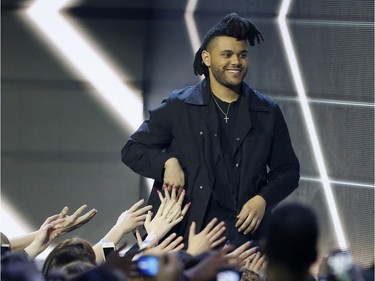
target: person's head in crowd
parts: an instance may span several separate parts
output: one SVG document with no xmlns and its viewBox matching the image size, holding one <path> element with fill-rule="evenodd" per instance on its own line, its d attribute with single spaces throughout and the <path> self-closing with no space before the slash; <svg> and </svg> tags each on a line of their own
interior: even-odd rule
<svg viewBox="0 0 375 281">
<path fill-rule="evenodd" d="M 79 274 L 71 278 L 69 278 L 69 281 L 127 281 L 128 279 L 120 271 L 102 266 L 98 266 L 91 270 L 89 270 L 81 274 Z"/>
<path fill-rule="evenodd" d="M 1 280 L 6 281 L 44 281 L 43 277 L 38 270 L 34 260 L 29 257 L 24 251 L 17 251 L 13 252 L 9 252 L 1 258 Z"/>
<path fill-rule="evenodd" d="M 268 259 L 267 275 L 272 268 L 277 268 L 296 276 L 302 276 L 309 272 L 310 267 L 317 259 L 318 251 L 317 253 L 318 237 L 319 232 L 317 220 L 315 215 L 311 208 L 298 203 L 288 203 L 275 209 L 267 227 L 267 229 L 261 243 L 262 249 L 265 253 Z"/>
<path fill-rule="evenodd" d="M 95 265 L 90 262 L 78 260 L 65 265 L 66 266 L 61 267 L 60 271 L 68 278 L 70 278 L 76 275 L 80 274 L 89 270 L 95 268 Z"/>
<path fill-rule="evenodd" d="M 72 238 L 59 243 L 49 254 L 46 259 L 44 263 L 42 271 L 44 276 L 48 277 L 49 273 L 55 271 L 59 271 L 65 266 L 73 262 L 79 261 L 91 264 L 96 266 L 95 259 L 95 254 L 93 249 L 91 245 L 86 241 L 82 239 L 76 238 Z"/>
</svg>

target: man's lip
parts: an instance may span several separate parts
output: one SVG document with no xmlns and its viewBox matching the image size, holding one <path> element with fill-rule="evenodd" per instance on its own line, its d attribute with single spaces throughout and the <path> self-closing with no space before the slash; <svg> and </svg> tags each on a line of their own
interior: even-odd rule
<svg viewBox="0 0 375 281">
<path fill-rule="evenodd" d="M 242 72 L 242 69 L 226 69 L 227 72 L 237 74 Z"/>
</svg>

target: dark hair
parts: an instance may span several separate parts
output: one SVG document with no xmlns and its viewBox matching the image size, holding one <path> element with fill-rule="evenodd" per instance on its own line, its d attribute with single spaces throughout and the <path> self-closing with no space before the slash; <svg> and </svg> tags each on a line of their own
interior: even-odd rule
<svg viewBox="0 0 375 281">
<path fill-rule="evenodd" d="M 201 54 L 207 47 L 211 40 L 217 37 L 222 36 L 227 36 L 235 38 L 238 40 L 247 40 L 251 46 L 255 46 L 255 39 L 257 39 L 257 43 L 260 44 L 260 39 L 264 40 L 261 33 L 257 29 L 249 19 L 239 17 L 237 13 L 232 13 L 227 15 L 223 18 L 207 32 L 204 38 L 201 46 L 196 53 L 193 65 L 194 73 L 196 75 L 202 75 L 208 76 L 208 68 L 202 61 Z"/>
<path fill-rule="evenodd" d="M 10 252 L 5 255 L 1 257 L 1 280 L 8 281 L 16 281 L 20 280 L 27 281 L 42 281 L 44 280 L 40 274 L 35 263 L 35 261 L 28 256 L 25 251 L 17 251 L 13 252 Z"/>
<path fill-rule="evenodd" d="M 45 260 L 42 271 L 45 277 L 48 278 L 49 273 L 54 270 L 58 270 L 62 267 L 72 262 L 78 261 L 87 262 L 96 265 L 95 260 L 95 253 L 91 245 L 86 241 L 82 239 L 76 238 L 72 238 L 59 243 L 55 247 L 49 254 Z"/>
<path fill-rule="evenodd" d="M 282 264 L 290 270 L 296 273 L 307 271 L 311 264 L 314 263 L 317 257 L 318 227 L 316 218 L 311 208 L 297 203 L 289 203 L 275 209 L 269 222 L 266 233 L 266 241 L 265 252 L 269 260 L 269 264 L 275 263 L 278 264 Z"/>
</svg>

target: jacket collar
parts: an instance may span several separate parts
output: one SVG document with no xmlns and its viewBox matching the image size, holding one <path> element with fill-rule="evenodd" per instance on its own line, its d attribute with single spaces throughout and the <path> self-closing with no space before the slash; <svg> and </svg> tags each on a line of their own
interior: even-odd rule
<svg viewBox="0 0 375 281">
<path fill-rule="evenodd" d="M 211 93 L 209 80 L 210 79 L 206 78 L 196 85 L 192 87 L 187 89 L 187 97 L 185 100 L 186 103 L 196 105 L 208 105 L 209 101 L 211 97 Z M 259 93 L 255 93 L 245 82 L 242 82 L 242 93 L 248 101 L 249 109 L 255 111 L 268 111 L 267 107 L 264 104 L 259 96 Z"/>
</svg>

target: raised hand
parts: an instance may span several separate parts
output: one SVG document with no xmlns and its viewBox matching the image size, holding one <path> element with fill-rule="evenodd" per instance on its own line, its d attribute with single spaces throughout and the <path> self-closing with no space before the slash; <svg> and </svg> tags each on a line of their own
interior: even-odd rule
<svg viewBox="0 0 375 281">
<path fill-rule="evenodd" d="M 68 216 L 69 209 L 68 207 L 64 207 L 59 215 L 59 217 L 64 219 L 64 221 L 57 227 L 61 227 L 61 230 L 58 235 L 62 235 L 72 231 L 80 227 L 85 224 L 89 221 L 96 215 L 97 211 L 96 209 L 92 209 L 84 215 L 80 216 L 83 211 L 87 208 L 87 204 L 83 205 L 75 211 L 72 215 Z"/>
<path fill-rule="evenodd" d="M 147 212 L 152 209 L 152 206 L 150 205 L 140 208 L 144 202 L 144 199 L 142 199 L 136 203 L 128 210 L 127 210 L 120 215 L 117 221 L 116 226 L 120 229 L 123 234 L 125 234 L 131 231 L 139 226 L 143 225 L 145 220 L 147 216 L 146 212 Z"/>
<path fill-rule="evenodd" d="M 189 231 L 188 247 L 187 252 L 192 255 L 198 255 L 202 253 L 210 250 L 221 244 L 227 238 L 221 235 L 225 232 L 225 226 L 224 222 L 220 222 L 215 226 L 218 220 L 215 218 L 213 218 L 202 231 L 196 234 L 196 226 L 195 222 L 192 222 Z"/>
<path fill-rule="evenodd" d="M 29 256 L 34 258 L 48 247 L 54 238 L 58 236 L 62 228 L 57 226 L 63 223 L 64 219 L 59 218 L 59 214 L 48 217 L 37 232 L 35 237 L 33 241 L 25 249 Z"/>
</svg>

